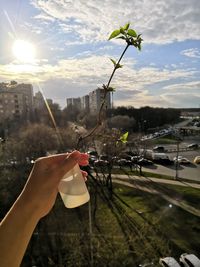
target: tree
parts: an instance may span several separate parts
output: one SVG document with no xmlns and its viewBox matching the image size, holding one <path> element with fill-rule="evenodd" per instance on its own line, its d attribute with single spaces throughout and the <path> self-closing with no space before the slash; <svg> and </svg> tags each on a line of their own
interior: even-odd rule
<svg viewBox="0 0 200 267">
<path fill-rule="evenodd" d="M 135 124 L 135 119 L 130 117 L 126 115 L 119 115 L 115 116 L 109 119 L 108 122 L 109 127 L 114 128 L 120 129 L 123 130 L 128 130 L 133 128 Z"/>
<path fill-rule="evenodd" d="M 18 134 L 13 135 L 6 141 L 5 146 L 6 156 L 8 159 L 12 158 L 16 158 L 18 161 L 23 162 L 28 158 L 30 159 L 32 158 L 34 159 L 38 157 L 46 155 L 46 152 L 50 150 L 57 150 L 58 144 L 58 140 L 54 130 L 50 127 L 43 124 L 35 124 L 30 126 L 24 127 L 19 130 Z"/>
<path fill-rule="evenodd" d="M 69 121 L 74 122 L 76 122 L 79 114 L 80 114 L 80 109 L 77 107 L 73 105 L 68 105 L 67 107 L 63 109 L 62 114 L 63 126 L 64 124 L 64 123 Z"/>
</svg>

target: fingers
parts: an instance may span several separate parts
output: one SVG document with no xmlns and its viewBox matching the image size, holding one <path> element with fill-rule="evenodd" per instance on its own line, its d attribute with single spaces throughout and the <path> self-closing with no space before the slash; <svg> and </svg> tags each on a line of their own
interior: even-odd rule
<svg viewBox="0 0 200 267">
<path fill-rule="evenodd" d="M 63 162 L 64 161 L 68 160 L 68 158 L 75 160 L 79 165 L 85 166 L 89 164 L 88 159 L 89 158 L 88 154 L 79 152 L 80 151 L 74 151 L 71 153 L 64 153 L 60 154 L 52 155 L 45 157 L 37 159 L 35 162 L 43 160 L 47 162 L 49 163 L 47 164 L 58 164 Z"/>
<path fill-rule="evenodd" d="M 61 166 L 60 171 L 63 175 L 74 167 L 77 163 L 83 166 L 89 165 L 88 164 L 88 155 L 84 153 L 80 153 L 79 151 L 73 151 L 73 152 L 67 155 L 62 162 Z"/>
<path fill-rule="evenodd" d="M 88 173 L 85 171 L 81 170 L 82 175 L 85 181 L 87 181 L 87 179 Z"/>
</svg>

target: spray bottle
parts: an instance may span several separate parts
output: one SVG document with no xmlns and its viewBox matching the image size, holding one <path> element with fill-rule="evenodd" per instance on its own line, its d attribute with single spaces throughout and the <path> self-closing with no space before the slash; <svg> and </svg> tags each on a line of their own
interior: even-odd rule
<svg viewBox="0 0 200 267">
<path fill-rule="evenodd" d="M 74 208 L 84 204 L 89 201 L 90 197 L 84 180 L 80 169 L 78 164 L 76 164 L 73 169 L 72 169 L 66 173 L 60 182 L 58 188 L 60 194 L 65 206 L 68 208 Z"/>
</svg>

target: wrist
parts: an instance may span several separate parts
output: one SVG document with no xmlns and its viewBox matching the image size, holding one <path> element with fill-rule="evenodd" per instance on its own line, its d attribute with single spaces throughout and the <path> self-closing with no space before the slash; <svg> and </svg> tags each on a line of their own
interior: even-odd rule
<svg viewBox="0 0 200 267">
<path fill-rule="evenodd" d="M 26 195 L 22 192 L 16 201 L 15 205 L 16 205 L 17 208 L 19 208 L 19 210 L 23 211 L 23 216 L 28 219 L 32 221 L 33 223 L 37 224 L 40 219 L 40 217 L 37 211 L 37 205 L 35 203 L 25 196 Z"/>
</svg>

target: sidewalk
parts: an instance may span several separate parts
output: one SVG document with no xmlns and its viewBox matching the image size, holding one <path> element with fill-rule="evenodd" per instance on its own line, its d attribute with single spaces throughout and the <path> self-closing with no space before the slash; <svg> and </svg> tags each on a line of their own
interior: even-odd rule
<svg viewBox="0 0 200 267">
<path fill-rule="evenodd" d="M 163 179 L 150 177 L 138 176 L 128 175 L 116 174 L 112 174 L 112 177 L 115 179 L 129 179 L 139 181 L 148 182 L 152 182 L 166 184 L 176 185 L 180 186 L 196 188 L 196 189 L 200 189 L 200 184 L 188 182 L 182 181 L 173 180 L 167 179 Z"/>
<path fill-rule="evenodd" d="M 113 177 L 112 181 L 115 183 L 121 184 L 130 187 L 147 192 L 154 194 L 158 194 L 164 199 L 169 202 L 169 203 L 179 207 L 188 212 L 196 216 L 200 217 L 200 210 L 194 207 L 186 201 L 183 199 L 180 201 L 177 197 L 172 194 L 168 192 L 163 191 L 164 187 L 163 188 L 155 187 L 155 183 L 158 184 L 162 183 L 166 184 L 182 186 L 187 187 L 191 187 L 196 189 L 200 189 L 200 184 L 190 183 L 181 182 L 177 181 L 163 179 L 143 177 L 123 175 L 115 175 L 111 176 Z M 139 184 L 138 182 L 143 181 L 144 185 Z M 136 181 L 135 185 L 134 181 Z"/>
</svg>

